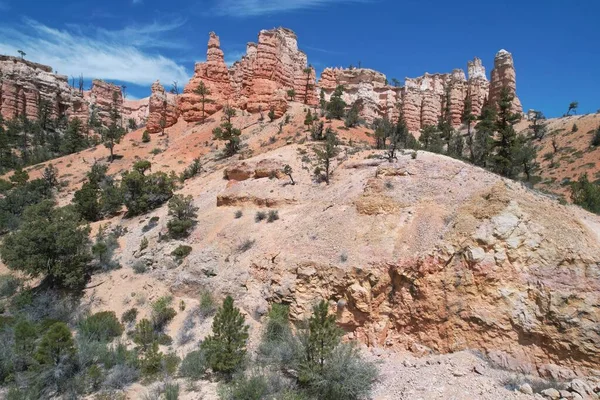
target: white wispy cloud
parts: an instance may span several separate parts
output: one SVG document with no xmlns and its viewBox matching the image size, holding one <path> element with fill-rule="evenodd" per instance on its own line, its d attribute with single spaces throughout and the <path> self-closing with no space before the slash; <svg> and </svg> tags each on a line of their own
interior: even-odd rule
<svg viewBox="0 0 600 400">
<path fill-rule="evenodd" d="M 183 82 L 187 81 L 189 76 L 185 68 L 174 61 L 157 53 L 156 49 L 169 47 L 169 43 L 160 41 L 162 34 L 180 26 L 181 22 L 162 25 L 158 23 L 142 26 L 133 26 L 120 30 L 112 31 L 101 29 L 90 29 L 79 26 L 72 26 L 64 30 L 54 29 L 31 19 L 24 19 L 18 27 L 0 26 L 0 54 L 16 55 L 20 48 L 27 53 L 27 59 L 51 66 L 61 74 L 77 76 L 82 74 L 87 78 L 94 78 L 127 82 L 139 85 L 148 85 L 158 79 L 164 82 L 178 81 Z"/>
<path fill-rule="evenodd" d="M 268 14 L 272 14 L 320 7 L 336 3 L 365 3 L 371 0 L 217 0 L 217 4 L 213 11 L 221 16 L 250 17 Z"/>
</svg>

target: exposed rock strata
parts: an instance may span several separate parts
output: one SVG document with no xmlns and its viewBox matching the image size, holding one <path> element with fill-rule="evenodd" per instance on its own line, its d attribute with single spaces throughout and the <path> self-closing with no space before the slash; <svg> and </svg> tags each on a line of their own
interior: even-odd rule
<svg viewBox="0 0 600 400">
<path fill-rule="evenodd" d="M 479 57 L 467 64 L 468 78 L 462 69 L 455 69 L 452 73 L 438 74 L 426 74 L 416 78 L 406 78 L 404 86 L 400 88 L 389 85 L 385 75 L 379 72 L 367 69 L 352 69 L 328 68 L 323 71 L 318 85 L 328 101 L 337 85 L 343 85 L 345 90 L 343 99 L 349 105 L 359 100 L 363 103 L 362 116 L 367 122 L 371 122 L 376 118 L 386 116 L 391 119 L 397 118 L 400 109 L 403 113 L 410 131 L 416 131 L 428 125 L 435 125 L 445 113 L 446 107 L 449 112 L 449 118 L 454 128 L 461 125 L 466 99 L 470 98 L 472 105 L 472 113 L 479 115 L 484 104 L 489 97 L 491 101 L 497 101 L 501 89 L 505 86 L 516 96 L 516 82 L 513 62 L 510 53 L 501 50 L 496 57 L 495 68 L 491 76 L 491 83 L 487 80 L 485 70 Z M 513 112 L 522 112 L 520 101 L 515 97 Z"/>
<path fill-rule="evenodd" d="M 135 120 L 138 125 L 143 124 L 147 114 L 147 106 L 143 101 L 128 101 L 123 99 L 121 87 L 99 80 L 94 80 L 90 91 L 81 91 L 69 85 L 68 77 L 54 73 L 51 67 L 10 56 L 0 56 L 0 114 L 6 119 L 11 119 L 19 115 L 24 115 L 28 118 L 34 120 L 38 118 L 40 105 L 43 101 L 47 103 L 53 117 L 64 116 L 70 118 L 79 118 L 86 123 L 91 113 L 94 108 L 102 121 L 107 122 L 110 108 L 113 102 L 113 93 L 117 92 L 117 106 L 121 114 L 124 125 L 131 118 Z"/>
<path fill-rule="evenodd" d="M 186 86 L 179 100 L 179 108 L 184 119 L 189 122 L 202 120 L 200 96 L 193 92 L 202 81 L 211 91 L 211 99 L 215 102 L 205 104 L 205 113 L 211 115 L 227 104 L 253 112 L 266 111 L 273 106 L 278 117 L 284 114 L 287 107 L 285 95 L 287 90 L 294 89 L 296 95 L 295 100 L 305 102 L 311 105 L 317 104 L 316 80 L 314 68 L 308 68 L 306 55 L 298 49 L 297 38 L 293 32 L 283 27 L 259 32 L 258 43 L 248 43 L 246 55 L 228 70 L 220 45 L 219 39 L 214 33 L 210 33 L 206 62 L 196 64 L 194 76 Z"/>
</svg>

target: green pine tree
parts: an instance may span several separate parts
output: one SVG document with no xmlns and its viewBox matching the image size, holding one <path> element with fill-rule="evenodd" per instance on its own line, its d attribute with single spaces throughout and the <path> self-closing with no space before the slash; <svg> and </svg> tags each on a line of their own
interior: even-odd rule
<svg viewBox="0 0 600 400">
<path fill-rule="evenodd" d="M 238 308 L 234 307 L 234 300 L 229 296 L 227 296 L 214 318 L 212 326 L 212 335 L 208 336 L 201 344 L 201 349 L 205 351 L 207 361 L 214 372 L 231 373 L 237 369 L 242 363 L 246 354 L 246 342 L 248 338 L 248 325 L 245 325 L 245 319 Z"/>
<path fill-rule="evenodd" d="M 330 101 L 327 105 L 327 117 L 330 119 L 341 119 L 344 117 L 346 104 L 342 98 L 343 93 L 345 88 L 341 85 L 338 85 L 335 90 L 331 97 Z"/>
<path fill-rule="evenodd" d="M 515 156 L 518 144 L 518 139 L 517 134 L 513 126 L 520 118 L 519 114 L 512 113 L 511 109 L 514 97 L 507 88 L 502 88 L 501 95 L 498 104 L 498 114 L 496 122 L 496 138 L 494 142 L 493 170 L 498 173 L 506 177 L 511 178 L 515 176 L 517 166 L 515 160 Z"/>
<path fill-rule="evenodd" d="M 317 158 L 318 165 L 315 171 L 316 176 L 320 176 L 324 173 L 323 178 L 328 185 L 330 182 L 331 169 L 333 160 L 339 153 L 339 141 L 335 132 L 331 128 L 327 128 L 325 135 L 325 142 L 320 146 L 316 146 L 314 150 Z"/>
<path fill-rule="evenodd" d="M 340 343 L 343 332 L 336 324 L 335 316 L 330 314 L 327 301 L 322 300 L 318 305 L 313 308 L 313 313 L 308 322 L 308 335 L 305 345 L 305 358 L 306 364 L 303 366 L 312 372 L 322 372 L 327 360 L 336 346 Z"/>
<path fill-rule="evenodd" d="M 201 107 L 202 115 L 202 120 L 204 120 L 206 116 L 205 109 L 205 105 L 215 103 L 215 101 L 209 97 L 212 93 L 209 88 L 205 85 L 203 81 L 200 81 L 199 85 L 198 86 L 194 91 L 194 93 L 200 96 Z"/>
<path fill-rule="evenodd" d="M 226 155 L 231 156 L 238 152 L 240 145 L 241 130 L 233 127 L 232 118 L 236 115 L 236 111 L 232 107 L 226 106 L 223 110 L 224 114 L 221 125 L 213 130 L 213 140 L 224 140 L 228 142 L 226 146 Z"/>
<path fill-rule="evenodd" d="M 121 117 L 118 106 L 119 93 L 116 90 L 113 94 L 113 100 L 109 112 L 109 117 L 110 121 L 109 125 L 101 130 L 103 143 L 110 151 L 110 162 L 114 161 L 114 148 L 116 144 L 119 144 L 126 131 L 121 125 Z"/>
<path fill-rule="evenodd" d="M 72 335 L 70 330 L 66 324 L 62 322 L 56 322 L 51 326 L 42 338 L 34 356 L 36 361 L 43 365 L 57 365 L 65 358 L 72 358 L 76 355 L 76 350 Z"/>
</svg>

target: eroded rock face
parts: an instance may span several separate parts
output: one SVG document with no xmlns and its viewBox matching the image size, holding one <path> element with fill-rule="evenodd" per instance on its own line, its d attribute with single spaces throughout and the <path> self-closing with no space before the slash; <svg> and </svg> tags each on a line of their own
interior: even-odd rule
<svg viewBox="0 0 600 400">
<path fill-rule="evenodd" d="M 312 105 L 317 104 L 316 80 L 314 68 L 308 68 L 306 55 L 298 49 L 297 38 L 293 31 L 283 28 L 272 29 L 259 32 L 258 43 L 248 43 L 246 55 L 228 69 L 219 43 L 219 39 L 214 33 L 210 34 L 206 62 L 196 64 L 194 76 L 185 88 L 184 93 L 179 100 L 180 113 L 186 121 L 201 121 L 202 117 L 200 97 L 194 91 L 202 81 L 210 90 L 213 103 L 204 105 L 206 114 L 211 115 L 227 104 L 252 112 L 267 111 L 274 106 L 277 116 L 283 115 L 287 109 L 286 92 L 293 88 L 296 94 L 295 100 Z"/>
<path fill-rule="evenodd" d="M 496 66 L 492 74 L 492 86 L 487 79 L 484 66 L 479 58 L 469 61 L 467 66 L 468 78 L 460 68 L 445 74 L 426 74 L 416 78 L 406 78 L 403 88 L 391 87 L 382 73 L 366 69 L 350 69 L 328 68 L 323 71 L 318 87 L 325 95 L 327 101 L 330 97 L 337 85 L 343 85 L 345 89 L 343 99 L 349 106 L 359 99 L 364 105 L 360 115 L 368 122 L 386 116 L 392 120 L 396 119 L 401 109 L 411 131 L 417 131 L 428 125 L 436 125 L 448 107 L 450 121 L 455 128 L 461 125 L 466 99 L 470 98 L 472 105 L 472 113 L 480 116 L 482 108 L 488 97 L 493 101 L 499 94 L 502 87 L 507 86 L 516 96 L 516 82 L 511 53 L 501 51 L 496 58 Z M 521 108 L 519 100 L 515 97 L 514 112 L 520 112 Z"/>
<path fill-rule="evenodd" d="M 67 76 L 54 74 L 51 67 L 10 56 L 0 56 L 0 113 L 6 119 L 11 119 L 19 115 L 25 115 L 30 119 L 37 119 L 38 115 L 40 100 L 48 101 L 53 117 L 66 115 L 73 102 L 82 98 L 81 94 L 75 92 L 69 85 Z"/>
<path fill-rule="evenodd" d="M 179 116 L 176 102 L 173 96 L 169 96 L 160 82 L 156 81 L 152 86 L 152 94 L 149 100 L 149 113 L 146 128 L 149 133 L 157 133 L 162 132 L 163 128 L 167 128 L 174 125 L 177 121 Z"/>
<path fill-rule="evenodd" d="M 144 100 L 130 101 L 124 101 L 121 87 L 99 80 L 94 80 L 90 91 L 81 91 L 69 85 L 68 77 L 54 73 L 51 67 L 10 56 L 0 56 L 0 112 L 4 119 L 11 119 L 19 115 L 24 115 L 33 120 L 38 118 L 41 101 L 46 101 L 53 117 L 65 116 L 71 119 L 76 117 L 86 123 L 91 113 L 94 108 L 102 122 L 108 123 L 110 108 L 113 102 L 113 93 L 117 93 L 116 104 L 122 117 L 122 121 L 125 125 L 130 118 L 135 119 L 137 126 L 143 124 L 147 115 L 147 104 Z"/>
<path fill-rule="evenodd" d="M 361 116 L 369 122 L 380 116 L 392 111 L 397 101 L 397 93 L 387 83 L 385 75 L 377 71 L 369 69 L 355 68 L 351 69 L 333 68 L 328 68 L 323 71 L 319 85 L 320 89 L 324 92 L 325 100 L 329 101 L 336 87 L 341 84 L 344 88 L 343 99 L 349 107 L 358 100 L 362 105 Z"/>
<path fill-rule="evenodd" d="M 512 56 L 512 54 L 503 49 L 496 54 L 494 62 L 494 68 L 491 73 L 491 77 L 489 95 L 490 104 L 495 104 L 499 101 L 502 89 L 506 87 L 515 98 L 513 102 L 512 112 L 522 114 L 523 110 L 520 101 L 516 95 L 516 73 Z"/>
</svg>

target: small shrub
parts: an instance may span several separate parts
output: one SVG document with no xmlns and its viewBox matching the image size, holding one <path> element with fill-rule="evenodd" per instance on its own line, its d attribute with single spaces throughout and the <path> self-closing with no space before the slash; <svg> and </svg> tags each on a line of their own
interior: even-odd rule
<svg viewBox="0 0 600 400">
<path fill-rule="evenodd" d="M 267 217 L 267 213 L 263 211 L 258 211 L 255 216 L 255 222 L 260 222 L 266 219 Z"/>
<path fill-rule="evenodd" d="M 236 219 L 242 218 L 243 214 L 242 210 L 237 210 L 234 215 Z"/>
<path fill-rule="evenodd" d="M 412 160 L 417 159 L 417 155 L 418 155 L 416 151 L 413 151 L 411 155 L 411 158 L 414 159 Z"/>
<path fill-rule="evenodd" d="M 343 264 L 344 263 L 348 260 L 348 256 L 346 252 L 342 252 L 342 254 L 340 256 L 340 260 Z"/>
<path fill-rule="evenodd" d="M 271 210 L 270 212 L 269 210 L 267 222 L 270 223 L 275 222 L 273 221 L 279 220 L 279 215 L 277 210 Z"/>
<path fill-rule="evenodd" d="M 124 312 L 121 319 L 123 323 L 132 323 L 136 321 L 138 313 L 138 309 L 136 308 L 132 308 Z"/>
<path fill-rule="evenodd" d="M 266 378 L 260 374 L 256 374 L 250 377 L 242 376 L 238 377 L 232 382 L 230 395 L 227 397 L 228 399 L 243 400 L 261 400 L 264 396 L 268 394 L 268 383 Z"/>
<path fill-rule="evenodd" d="M 386 189 L 391 190 L 395 187 L 394 186 L 392 182 L 390 181 L 386 181 L 385 184 Z"/>
<path fill-rule="evenodd" d="M 142 135 L 142 141 L 143 143 L 147 143 L 150 142 L 151 138 L 149 132 L 146 130 L 145 129 Z"/>
<path fill-rule="evenodd" d="M 192 247 L 187 245 L 180 245 L 171 253 L 172 257 L 173 255 L 177 261 L 181 261 L 187 257 L 191 252 L 192 251 Z"/>
<path fill-rule="evenodd" d="M 138 260 L 133 264 L 132 268 L 136 274 L 142 274 L 146 272 L 147 270 L 147 268 L 146 263 L 140 260 Z"/>
<path fill-rule="evenodd" d="M 160 331 L 174 318 L 177 313 L 173 308 L 169 307 L 173 300 L 171 296 L 164 296 L 159 298 L 159 299 L 152 303 L 152 319 L 153 325 L 155 330 Z"/>
<path fill-rule="evenodd" d="M 79 323 L 79 335 L 89 340 L 96 341 L 108 341 L 121 335 L 123 331 L 123 328 L 113 311 L 102 311 L 94 314 L 86 318 Z"/>
<path fill-rule="evenodd" d="M 194 381 L 200 380 L 205 374 L 208 368 L 204 352 L 200 350 L 196 350 L 191 352 L 186 355 L 181 364 L 179 370 L 179 376 L 190 379 Z"/>
<path fill-rule="evenodd" d="M 600 146 L 600 126 L 595 132 L 593 137 L 592 140 L 591 145 L 594 147 Z"/>
<path fill-rule="evenodd" d="M 169 376 L 174 376 L 178 369 L 179 363 L 180 365 L 181 359 L 174 353 L 168 353 L 164 355 L 161 361 L 161 368 L 163 373 Z"/>
<path fill-rule="evenodd" d="M 145 250 L 148 246 L 149 244 L 148 239 L 144 236 L 141 241 L 139 250 L 141 251 Z"/>
<path fill-rule="evenodd" d="M 578 127 L 577 124 L 574 123 L 572 127 L 571 132 L 573 132 L 573 133 L 578 131 Z"/>
<path fill-rule="evenodd" d="M 243 253 L 251 249 L 254 245 L 256 241 L 255 240 L 247 239 L 241 243 L 238 247 L 238 249 L 237 247 L 238 253 Z"/>
<path fill-rule="evenodd" d="M 155 148 L 153 149 L 152 149 L 150 153 L 154 155 L 157 155 L 163 152 L 162 151 L 160 148 Z"/>
</svg>

